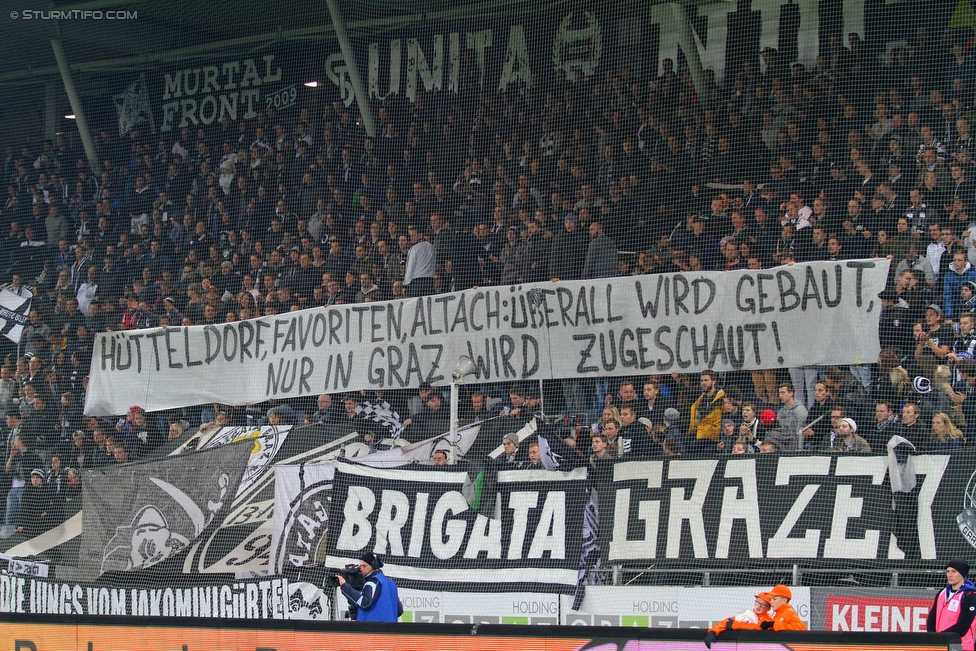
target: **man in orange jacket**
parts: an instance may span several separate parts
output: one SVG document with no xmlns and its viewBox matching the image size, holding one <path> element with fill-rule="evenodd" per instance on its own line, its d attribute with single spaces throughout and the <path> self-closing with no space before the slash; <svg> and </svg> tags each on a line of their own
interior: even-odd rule
<svg viewBox="0 0 976 651">
<path fill-rule="evenodd" d="M 808 628 L 788 603 L 792 598 L 792 594 L 789 588 L 785 585 L 780 584 L 775 586 L 770 592 L 770 601 L 773 612 L 771 621 L 761 623 L 760 628 L 766 630 L 782 631 L 787 630 L 806 630 Z"/>
<path fill-rule="evenodd" d="M 754 606 L 750 609 L 741 612 L 735 615 L 722 620 L 709 629 L 704 641 L 706 647 L 710 649 L 717 636 L 727 630 L 759 630 L 763 622 L 771 622 L 772 618 L 769 614 L 771 603 L 771 596 L 769 592 L 761 592 L 755 596 Z"/>
</svg>

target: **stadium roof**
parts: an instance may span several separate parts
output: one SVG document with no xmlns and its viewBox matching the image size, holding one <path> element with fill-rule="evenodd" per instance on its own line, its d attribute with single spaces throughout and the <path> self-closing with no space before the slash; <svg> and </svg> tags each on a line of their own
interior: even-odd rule
<svg viewBox="0 0 976 651">
<path fill-rule="evenodd" d="M 238 0 L 213 0 L 204 4 L 191 0 L 94 0 L 88 2 L 53 0 L 45 9 L 33 9 L 29 18 L 18 9 L 3 17 L 13 38 L 0 39 L 0 86 L 36 85 L 60 76 L 49 40 L 59 38 L 74 72 L 94 72 L 146 70 L 173 62 L 218 56 L 260 55 L 264 48 L 307 41 L 335 39 L 335 34 L 326 2 L 294 0 L 242 2 Z M 543 5 L 524 0 L 397 0 L 387 3 L 370 0 L 339 0 L 352 38 L 368 29 L 372 34 L 435 18 L 485 17 L 539 10 Z M 586 5 L 586 0 L 557 0 L 546 5 Z M 83 94 L 98 94 L 97 84 L 80 89 Z M 102 20 L 83 16 L 82 12 L 102 12 Z M 721 0 L 696 0 L 691 4 L 707 4 Z M 107 19 L 108 12 L 116 12 L 117 19 Z"/>
<path fill-rule="evenodd" d="M 17 11 L 17 18 L 4 17 L 14 38 L 0 39 L 0 85 L 13 86 L 42 83 L 60 75 L 49 40 L 59 38 L 74 72 L 100 72 L 151 69 L 171 62 L 218 56 L 261 55 L 261 50 L 277 45 L 336 38 L 326 3 L 280 0 L 273 2 L 248 2 L 213 0 L 205 5 L 189 0 L 94 0 L 90 2 L 52 2 L 48 9 L 32 11 L 30 18 Z M 473 0 L 398 0 L 393 3 L 340 0 L 351 36 L 367 28 L 374 33 L 437 17 L 484 16 L 525 11 L 533 6 L 525 0 L 497 0 L 490 2 Z M 82 18 L 85 12 L 102 12 L 103 19 Z M 88 87 L 81 92 L 96 93 L 96 88 Z M 105 18 L 113 10 L 117 19 Z"/>
<path fill-rule="evenodd" d="M 339 49 L 326 0 L 258 0 L 250 2 L 215 0 L 203 4 L 195 0 L 49 0 L 44 3 L 8 3 L 8 11 L 0 13 L 6 38 L 0 40 L 0 88 L 7 91 L 0 106 L 0 140 L 14 143 L 37 137 L 36 128 L 52 120 L 51 98 L 56 102 L 57 130 L 74 131 L 60 116 L 71 113 L 51 42 L 58 38 L 71 69 L 78 92 L 85 105 L 101 107 L 123 87 L 119 79 L 129 80 L 141 72 L 166 71 L 193 62 L 255 58 L 273 54 L 281 61 L 293 61 L 292 69 L 308 70 L 310 80 L 326 69 L 326 59 Z M 600 0 L 552 0 L 542 3 L 520 0 L 338 0 L 352 41 L 378 37 L 384 33 L 434 21 L 462 21 L 466 23 L 536 13 L 547 16 L 552 9 L 580 10 L 601 5 Z M 618 6 L 641 7 L 666 0 L 619 0 Z M 694 4 L 708 4 L 725 0 L 687 0 Z"/>
<path fill-rule="evenodd" d="M 274 42 L 294 38 L 331 37 L 333 32 L 325 4 L 302 2 L 298 0 L 279 0 L 273 3 L 218 0 L 203 4 L 186 0 L 95 0 L 91 2 L 51 2 L 50 11 L 68 12 L 126 12 L 126 19 L 106 19 L 79 18 L 79 14 L 71 13 L 72 18 L 17 18 L 14 38 L 0 40 L 0 83 L 17 85 L 43 82 L 59 75 L 49 40 L 59 38 L 74 71 L 84 71 L 144 70 L 166 61 L 187 60 L 197 56 L 212 56 L 219 51 L 229 56 L 255 50 Z"/>
</svg>

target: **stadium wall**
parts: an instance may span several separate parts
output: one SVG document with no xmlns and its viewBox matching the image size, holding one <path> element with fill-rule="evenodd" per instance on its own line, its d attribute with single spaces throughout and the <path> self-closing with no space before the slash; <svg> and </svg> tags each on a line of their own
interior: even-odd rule
<svg viewBox="0 0 976 651">
<path fill-rule="evenodd" d="M 557 626 L 533 628 L 530 635 L 524 628 L 497 625 L 475 626 L 409 626 L 374 623 L 365 624 L 349 623 L 267 625 L 240 621 L 186 620 L 160 625 L 150 620 L 124 620 L 94 621 L 81 617 L 68 618 L 3 616 L 0 631 L 0 649 L 14 651 L 98 651 L 102 649 L 153 651 L 212 649 L 227 649 L 266 651 L 307 651 L 315 649 L 388 649 L 392 651 L 417 651 L 431 649 L 458 651 L 511 650 L 532 651 L 637 651 L 663 649 L 698 649 L 702 646 L 700 630 L 641 630 L 607 627 L 586 629 Z M 795 651 L 843 649 L 847 651 L 883 647 L 888 649 L 951 650 L 959 648 L 959 636 L 944 634 L 883 634 L 808 632 L 786 632 L 780 633 L 731 631 L 724 634 L 719 647 L 726 650 L 741 648 L 770 650 L 791 649 Z"/>
<path fill-rule="evenodd" d="M 751 603 L 753 595 L 769 586 L 709 588 L 698 587 L 590 586 L 579 610 L 573 610 L 573 596 L 538 592 L 456 592 L 408 589 L 399 590 L 404 609 L 401 622 L 416 624 L 523 625 L 673 629 L 705 629 Z M 275 578 L 213 583 L 184 588 L 126 587 L 54 581 L 0 573 L 0 615 L 35 615 L 82 616 L 99 622 L 113 617 L 144 618 L 157 623 L 162 619 L 183 618 L 261 621 L 340 621 L 346 604 L 340 593 L 306 582 Z M 812 630 L 837 632 L 926 633 L 926 618 L 936 591 L 917 589 L 855 589 L 794 587 L 792 606 Z"/>
</svg>

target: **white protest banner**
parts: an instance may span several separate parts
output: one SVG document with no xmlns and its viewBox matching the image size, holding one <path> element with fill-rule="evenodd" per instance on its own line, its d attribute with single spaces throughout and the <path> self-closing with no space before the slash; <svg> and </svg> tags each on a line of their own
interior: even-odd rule
<svg viewBox="0 0 976 651">
<path fill-rule="evenodd" d="M 88 415 L 120 414 L 136 403 L 152 411 L 208 402 L 240 404 L 338 391 L 413 388 L 425 381 L 445 386 L 459 357 L 467 354 L 478 367 L 472 382 L 509 381 L 714 370 L 722 371 L 806 365 L 856 364 L 876 361 L 879 350 L 877 327 L 881 306 L 877 294 L 885 287 L 889 261 L 882 259 L 780 266 L 774 269 L 649 275 L 596 280 L 484 288 L 404 300 L 332 306 L 219 325 L 161 328 L 100 334 L 96 337 L 85 411 Z"/>
</svg>

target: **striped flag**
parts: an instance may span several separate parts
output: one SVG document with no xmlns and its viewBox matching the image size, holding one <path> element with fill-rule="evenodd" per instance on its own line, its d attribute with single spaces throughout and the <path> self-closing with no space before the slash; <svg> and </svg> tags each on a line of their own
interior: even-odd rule
<svg viewBox="0 0 976 651">
<path fill-rule="evenodd" d="M 547 437 L 540 434 L 538 437 L 540 457 L 540 461 L 546 470 L 554 470 L 558 468 L 563 459 L 562 455 L 556 454 L 550 446 Z"/>
<path fill-rule="evenodd" d="M 20 287 L 17 294 L 8 288 L 0 289 L 0 333 L 15 343 L 19 343 L 25 327 L 29 325 L 29 313 L 32 301 L 32 294 L 28 289 Z"/>
</svg>

